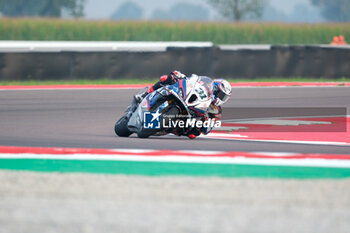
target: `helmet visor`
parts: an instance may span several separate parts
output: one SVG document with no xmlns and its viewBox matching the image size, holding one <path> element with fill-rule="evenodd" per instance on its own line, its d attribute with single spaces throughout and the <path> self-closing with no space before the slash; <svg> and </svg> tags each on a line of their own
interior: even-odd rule
<svg viewBox="0 0 350 233">
<path fill-rule="evenodd" d="M 217 88 L 214 93 L 216 97 L 225 103 L 229 98 L 229 95 L 225 94 L 220 88 Z"/>
</svg>

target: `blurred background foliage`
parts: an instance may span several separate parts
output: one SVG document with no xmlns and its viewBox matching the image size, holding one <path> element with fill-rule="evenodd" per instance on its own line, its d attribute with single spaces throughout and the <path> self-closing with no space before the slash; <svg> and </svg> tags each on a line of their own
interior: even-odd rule
<svg viewBox="0 0 350 233">
<path fill-rule="evenodd" d="M 350 39 L 350 23 L 304 24 L 264 23 L 239 23 L 221 22 L 217 23 L 213 22 L 206 23 L 196 22 L 172 22 L 150 21 L 84 21 L 51 19 L 7 19 L 0 19 L 0 40 L 65 40 L 88 41 L 211 41 L 217 44 L 329 44 L 333 36 L 341 34 Z"/>
<path fill-rule="evenodd" d="M 343 34 L 346 38 L 350 38 L 350 9 L 350 0 L 297 0 L 298 4 L 294 4 L 288 13 L 277 10 L 277 6 L 281 7 L 288 2 L 273 0 L 193 0 L 185 2 L 178 0 L 169 0 L 167 7 L 162 9 L 156 4 L 158 0 L 141 1 L 106 0 L 0 0 L 0 40 L 61 40 L 102 41 L 211 41 L 217 44 L 329 44 L 333 36 Z M 91 20 L 87 9 L 93 5 L 96 12 L 112 7 L 105 3 L 111 3 L 117 1 L 121 2 L 117 8 L 105 14 L 105 20 Z M 149 11 L 152 5 L 153 12 Z"/>
<path fill-rule="evenodd" d="M 145 20 L 173 20 L 218 21 L 269 21 L 292 22 L 301 22 L 308 23 L 325 21 L 338 22 L 346 22 L 350 21 L 350 0 L 297 0 L 291 1 L 269 0 L 172 0 L 164 1 L 152 0 L 85 0 L 0 0 L 0 12 L 2 17 L 52 17 L 73 18 L 96 19 L 96 15 L 100 15 L 99 19 L 130 20 L 128 19 Z M 287 13 L 286 8 L 290 8 Z"/>
</svg>

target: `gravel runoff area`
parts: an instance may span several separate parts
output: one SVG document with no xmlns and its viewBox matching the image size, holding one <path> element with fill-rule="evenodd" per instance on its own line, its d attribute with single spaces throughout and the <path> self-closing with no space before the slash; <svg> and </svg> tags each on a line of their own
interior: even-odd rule
<svg viewBox="0 0 350 233">
<path fill-rule="evenodd" d="M 349 232 L 350 226 L 350 179 L 328 180 L 248 179 L 199 178 L 189 177 L 149 177 L 113 175 L 71 174 L 0 171 L 0 233 L 39 232 L 105 232 L 139 233 L 176 232 L 269 232 L 319 232 Z"/>
</svg>

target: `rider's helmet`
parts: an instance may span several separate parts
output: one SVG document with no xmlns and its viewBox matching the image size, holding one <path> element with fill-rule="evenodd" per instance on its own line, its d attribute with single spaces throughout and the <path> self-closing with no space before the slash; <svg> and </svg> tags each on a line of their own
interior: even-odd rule
<svg viewBox="0 0 350 233">
<path fill-rule="evenodd" d="M 213 104 L 216 106 L 220 106 L 227 102 L 231 95 L 232 91 L 232 90 L 231 86 L 229 82 L 223 79 L 215 79 L 212 84 L 211 87 L 212 92 Z"/>
</svg>

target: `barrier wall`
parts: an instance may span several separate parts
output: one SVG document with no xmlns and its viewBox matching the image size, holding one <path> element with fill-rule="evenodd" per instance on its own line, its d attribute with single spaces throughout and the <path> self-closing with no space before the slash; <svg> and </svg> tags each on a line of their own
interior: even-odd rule
<svg viewBox="0 0 350 233">
<path fill-rule="evenodd" d="M 163 49 L 155 51 L 138 49 L 134 51 L 126 50 L 97 51 L 89 52 L 85 50 L 73 51 L 26 51 L 16 50 L 11 52 L 0 50 L 0 80 L 29 80 L 70 79 L 81 78 L 86 79 L 109 78 L 140 78 L 144 79 L 157 77 L 172 70 L 177 69 L 187 74 L 195 73 L 215 77 L 238 78 L 277 77 L 291 77 L 295 76 L 336 78 L 345 77 L 350 77 L 350 47 L 310 46 L 223 46 L 219 47 L 208 45 L 206 46 L 167 46 Z"/>
</svg>

